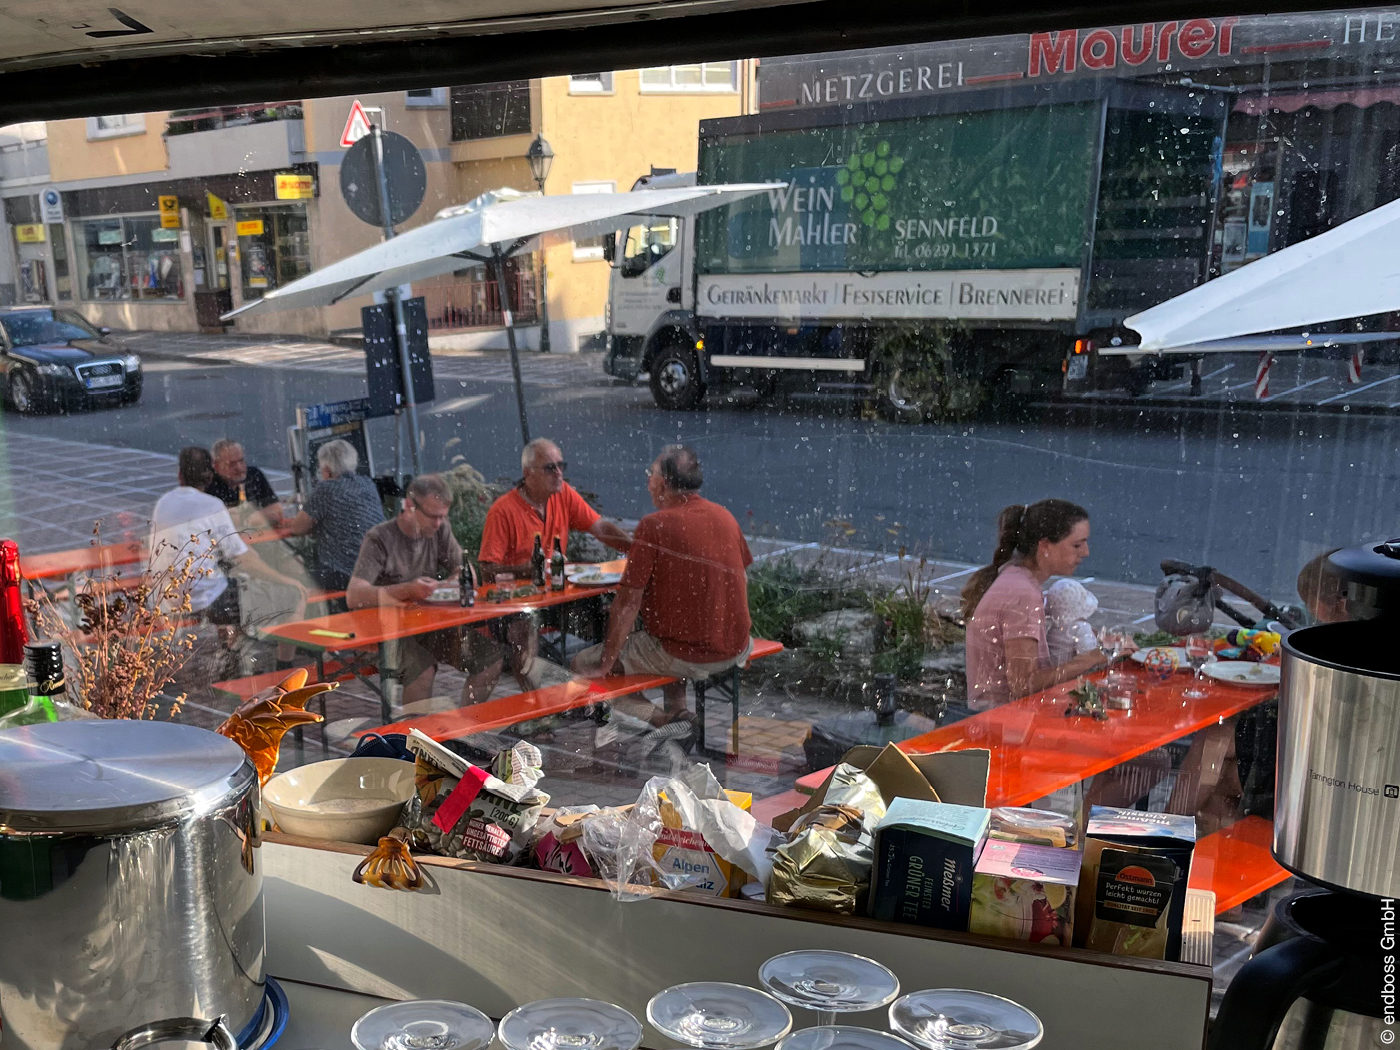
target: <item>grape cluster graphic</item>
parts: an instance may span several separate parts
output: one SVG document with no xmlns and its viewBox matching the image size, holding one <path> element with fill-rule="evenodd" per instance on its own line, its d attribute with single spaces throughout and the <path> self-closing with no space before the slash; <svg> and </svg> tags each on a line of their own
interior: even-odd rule
<svg viewBox="0 0 1400 1050">
<path fill-rule="evenodd" d="M 882 140 L 871 149 L 853 153 L 836 175 L 842 201 L 853 204 L 864 225 L 881 231 L 889 229 L 890 219 L 888 212 L 889 196 L 898 183 L 898 176 L 904 165 L 904 158 L 893 155 L 888 141 Z"/>
</svg>

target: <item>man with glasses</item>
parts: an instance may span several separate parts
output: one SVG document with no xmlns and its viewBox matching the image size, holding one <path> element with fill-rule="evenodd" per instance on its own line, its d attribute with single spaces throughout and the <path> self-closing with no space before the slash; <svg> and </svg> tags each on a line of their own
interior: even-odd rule
<svg viewBox="0 0 1400 1050">
<path fill-rule="evenodd" d="M 346 598 L 349 609 L 404 605 L 427 599 L 442 581 L 455 581 L 464 557 L 448 522 L 453 495 L 439 475 L 422 475 L 409 483 L 401 512 L 394 519 L 375 526 L 366 533 L 349 584 Z M 487 698 L 502 672 L 502 648 L 482 632 L 452 628 L 387 643 L 391 664 L 399 668 L 404 686 L 403 701 L 405 705 L 431 696 L 438 661 L 449 663 L 467 674 L 461 701 L 467 705 Z"/>
<path fill-rule="evenodd" d="M 601 517 L 563 477 L 567 466 L 557 444 L 540 437 L 523 446 L 521 457 L 522 477 L 515 487 L 492 503 L 484 523 L 479 559 L 484 581 L 490 583 L 496 574 L 508 573 L 527 578 L 532 570 L 531 562 L 536 536 L 540 539 L 545 558 L 550 559 L 557 538 L 561 549 L 567 553 L 570 530 L 587 532 L 608 546 L 624 552 L 631 547 L 631 537 L 616 524 Z M 535 624 L 525 617 L 508 622 L 506 633 L 512 650 L 515 674 L 523 690 L 545 685 L 552 671 L 537 660 L 538 636 Z M 560 667 L 560 681 L 568 678 Z"/>
</svg>

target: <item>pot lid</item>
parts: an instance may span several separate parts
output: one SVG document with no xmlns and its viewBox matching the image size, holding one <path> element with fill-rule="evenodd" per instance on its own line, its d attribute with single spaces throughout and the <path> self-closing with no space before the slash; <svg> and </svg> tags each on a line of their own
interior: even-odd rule
<svg viewBox="0 0 1400 1050">
<path fill-rule="evenodd" d="M 1380 588 L 1391 588 L 1400 589 L 1400 539 L 1393 539 L 1381 542 L 1364 544 L 1335 551 L 1327 559 L 1343 581 L 1360 583 Z"/>
<path fill-rule="evenodd" d="M 125 720 L 83 720 L 38 724 L 0 731 L 0 833 L 65 832 L 117 833 L 150 827 L 216 808 L 221 801 L 245 794 L 256 781 L 256 772 L 237 743 L 206 729 L 173 723 Z"/>
</svg>

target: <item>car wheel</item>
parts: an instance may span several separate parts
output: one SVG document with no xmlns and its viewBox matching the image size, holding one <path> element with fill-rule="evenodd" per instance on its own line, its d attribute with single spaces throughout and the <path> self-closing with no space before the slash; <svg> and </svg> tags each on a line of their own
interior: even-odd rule
<svg viewBox="0 0 1400 1050">
<path fill-rule="evenodd" d="M 654 400 L 659 407 L 675 410 L 690 410 L 697 406 L 704 392 L 699 379 L 697 362 L 694 353 L 685 347 L 673 345 L 661 350 L 653 360 L 650 369 L 650 385 Z"/>
<path fill-rule="evenodd" d="M 48 407 L 39 391 L 39 385 L 35 376 L 27 369 L 18 369 L 10 374 L 8 387 L 9 401 L 19 414 L 37 414 Z"/>
<path fill-rule="evenodd" d="M 886 371 L 879 377 L 877 389 L 877 408 L 881 416 L 889 422 L 902 423 L 921 423 L 925 417 L 925 404 L 909 391 L 902 379 L 902 370 L 897 366 Z"/>
</svg>

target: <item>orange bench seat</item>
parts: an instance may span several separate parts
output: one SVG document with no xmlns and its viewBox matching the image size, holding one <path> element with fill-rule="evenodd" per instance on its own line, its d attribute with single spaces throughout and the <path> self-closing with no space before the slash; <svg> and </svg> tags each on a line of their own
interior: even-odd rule
<svg viewBox="0 0 1400 1050">
<path fill-rule="evenodd" d="M 1232 909 L 1289 878 L 1289 873 L 1274 860 L 1271 853 L 1273 823 L 1258 816 L 1248 816 L 1199 840 L 1193 855 L 1189 888 L 1212 891 L 1216 896 L 1216 915 Z"/>
</svg>

